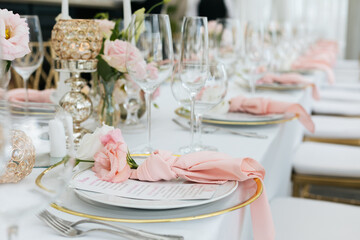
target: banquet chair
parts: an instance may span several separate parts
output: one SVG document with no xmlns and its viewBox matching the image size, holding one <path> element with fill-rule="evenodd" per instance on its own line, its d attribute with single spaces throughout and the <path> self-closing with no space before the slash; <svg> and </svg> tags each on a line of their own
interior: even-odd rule
<svg viewBox="0 0 360 240">
<path fill-rule="evenodd" d="M 311 142 L 304 142 L 298 147 L 293 160 L 293 172 L 292 176 L 293 186 L 293 196 L 298 197 L 317 199 L 332 201 L 351 204 L 360 205 L 360 148 L 355 146 L 350 146 L 334 144 Z"/>
<path fill-rule="evenodd" d="M 43 43 L 44 47 L 44 58 L 43 62 L 40 66 L 30 77 L 28 81 L 28 87 L 32 89 L 47 89 L 51 88 L 56 87 L 59 77 L 58 72 L 55 71 L 53 61 L 53 57 L 55 54 L 51 47 L 51 43 L 52 42 L 48 41 Z M 13 69 L 11 69 L 11 74 L 12 78 L 9 84 L 9 89 L 23 87 L 23 81 L 20 75 Z"/>
<path fill-rule="evenodd" d="M 360 233 L 360 229 L 358 225 L 360 213 L 360 207 L 343 204 L 314 200 L 287 197 L 285 198 L 275 198 L 270 203 L 275 226 L 276 238 L 278 240 L 338 240 L 340 239 L 355 240 L 359 239 Z"/>
</svg>

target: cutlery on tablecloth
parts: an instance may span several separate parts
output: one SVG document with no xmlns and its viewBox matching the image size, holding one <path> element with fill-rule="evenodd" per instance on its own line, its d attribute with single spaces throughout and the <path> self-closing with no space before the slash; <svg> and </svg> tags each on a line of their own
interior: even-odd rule
<svg viewBox="0 0 360 240">
<path fill-rule="evenodd" d="M 185 239 L 181 236 L 176 235 L 172 235 L 158 234 L 136 229 L 122 226 L 118 225 L 115 225 L 104 222 L 91 219 L 83 219 L 75 222 L 71 222 L 58 217 L 52 214 L 48 211 L 44 209 L 38 216 L 48 225 L 56 231 L 65 236 L 70 237 L 74 237 L 81 236 L 90 232 L 99 231 L 117 235 L 133 240 L 169 240 L 181 240 Z M 88 223 L 99 224 L 116 229 L 118 230 L 114 230 L 105 228 L 94 228 L 86 230 L 82 230 L 75 228 L 78 224 Z"/>
<path fill-rule="evenodd" d="M 265 135 L 260 135 L 254 132 L 243 132 L 229 129 L 225 128 L 218 127 L 212 126 L 204 126 L 203 125 L 202 130 L 204 133 L 212 133 L 221 130 L 230 133 L 246 137 L 255 138 L 265 139 L 268 137 Z M 173 118 L 172 121 L 174 122 L 181 127 L 187 130 L 191 129 L 189 128 L 191 127 L 183 123 L 178 120 Z"/>
</svg>

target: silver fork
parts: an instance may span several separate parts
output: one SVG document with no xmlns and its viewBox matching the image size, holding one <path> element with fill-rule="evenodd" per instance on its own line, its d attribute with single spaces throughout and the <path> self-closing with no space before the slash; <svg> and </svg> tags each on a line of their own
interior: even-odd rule
<svg viewBox="0 0 360 240">
<path fill-rule="evenodd" d="M 96 231 L 100 231 L 113 234 L 119 235 L 128 239 L 135 240 L 140 239 L 155 240 L 181 240 L 185 239 L 182 236 L 157 234 L 135 229 L 118 225 L 115 225 L 103 222 L 90 219 L 83 219 L 75 222 L 71 222 L 60 218 L 52 214 L 46 210 L 43 210 L 38 216 L 46 223 L 55 230 L 61 234 L 68 237 L 74 237 L 81 236 L 87 233 Z M 117 229 L 118 230 L 114 230 L 105 228 L 95 228 L 87 230 L 80 230 L 74 227 L 83 223 L 91 223 L 100 224 Z"/>
</svg>

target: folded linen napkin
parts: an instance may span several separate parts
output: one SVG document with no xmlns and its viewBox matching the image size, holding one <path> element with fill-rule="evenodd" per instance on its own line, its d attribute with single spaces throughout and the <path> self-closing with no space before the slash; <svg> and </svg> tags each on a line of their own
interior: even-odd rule
<svg viewBox="0 0 360 240">
<path fill-rule="evenodd" d="M 130 178 L 134 179 L 138 179 L 142 181 L 149 181 L 170 180 L 179 177 L 195 182 L 206 183 L 223 183 L 227 181 L 245 181 L 256 178 L 263 180 L 265 173 L 264 168 L 256 161 L 250 158 L 233 158 L 225 153 L 207 151 L 203 152 L 197 152 L 177 157 L 170 152 L 158 150 L 152 153 L 136 170 L 132 170 Z M 253 225 L 254 239 L 257 240 L 267 239 L 271 240 L 275 238 L 274 226 L 269 205 L 265 191 L 264 191 L 259 198 L 250 205 Z"/>
<path fill-rule="evenodd" d="M 328 80 L 329 83 L 332 84 L 335 82 L 335 75 L 333 69 L 327 65 L 322 63 L 314 62 L 308 59 L 303 59 L 295 61 L 292 65 L 292 69 L 316 69 L 324 71 L 327 76 Z"/>
<path fill-rule="evenodd" d="M 50 99 L 51 94 L 55 91 L 55 89 L 37 90 L 32 89 L 28 89 L 28 100 L 29 102 L 46 103 L 53 103 Z M 12 102 L 25 102 L 26 94 L 26 92 L 24 88 L 17 88 L 15 89 L 9 90 L 8 95 L 8 100 Z"/>
<path fill-rule="evenodd" d="M 282 113 L 293 113 L 299 116 L 299 120 L 310 132 L 314 132 L 315 128 L 311 117 L 300 104 L 285 102 L 277 101 L 269 99 L 259 98 L 247 98 L 243 96 L 238 96 L 230 99 L 230 105 L 229 112 L 245 112 L 255 114 L 259 114 Z"/>
<path fill-rule="evenodd" d="M 263 77 L 257 81 L 257 84 L 268 84 L 272 83 L 291 84 L 303 84 L 307 86 L 311 86 L 312 88 L 312 95 L 314 99 L 319 100 L 319 93 L 317 87 L 314 83 L 312 83 L 304 77 L 302 75 L 294 73 L 280 74 L 268 73 Z"/>
</svg>

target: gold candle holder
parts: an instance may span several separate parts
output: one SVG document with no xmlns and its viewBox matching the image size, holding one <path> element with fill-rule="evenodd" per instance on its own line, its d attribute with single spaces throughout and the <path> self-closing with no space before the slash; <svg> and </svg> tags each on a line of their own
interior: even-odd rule
<svg viewBox="0 0 360 240">
<path fill-rule="evenodd" d="M 56 58 L 54 60 L 55 69 L 60 72 L 68 72 L 72 73 L 72 77 L 64 82 L 71 86 L 71 90 L 63 96 L 59 103 L 64 110 L 70 113 L 73 118 L 74 128 L 74 141 L 76 147 L 86 131 L 80 127 L 80 124 L 91 116 L 93 107 L 90 98 L 85 94 L 81 92 L 81 88 L 86 84 L 85 80 L 80 77 L 81 72 L 95 72 L 97 69 L 97 61 L 96 57 L 100 51 L 102 43 L 102 35 L 100 31 L 99 24 L 93 20 L 77 19 L 73 19 L 69 20 L 59 20 L 54 27 L 52 31 L 52 39 L 51 37 L 52 47 L 56 54 Z"/>
<path fill-rule="evenodd" d="M 5 173 L 0 177 L 0 183 L 15 183 L 19 181 L 24 178 L 31 173 L 35 163 L 35 148 L 31 140 L 31 138 L 26 135 L 23 131 L 17 130 L 12 130 L 11 135 L 12 146 L 11 157 L 6 167 Z"/>
</svg>

